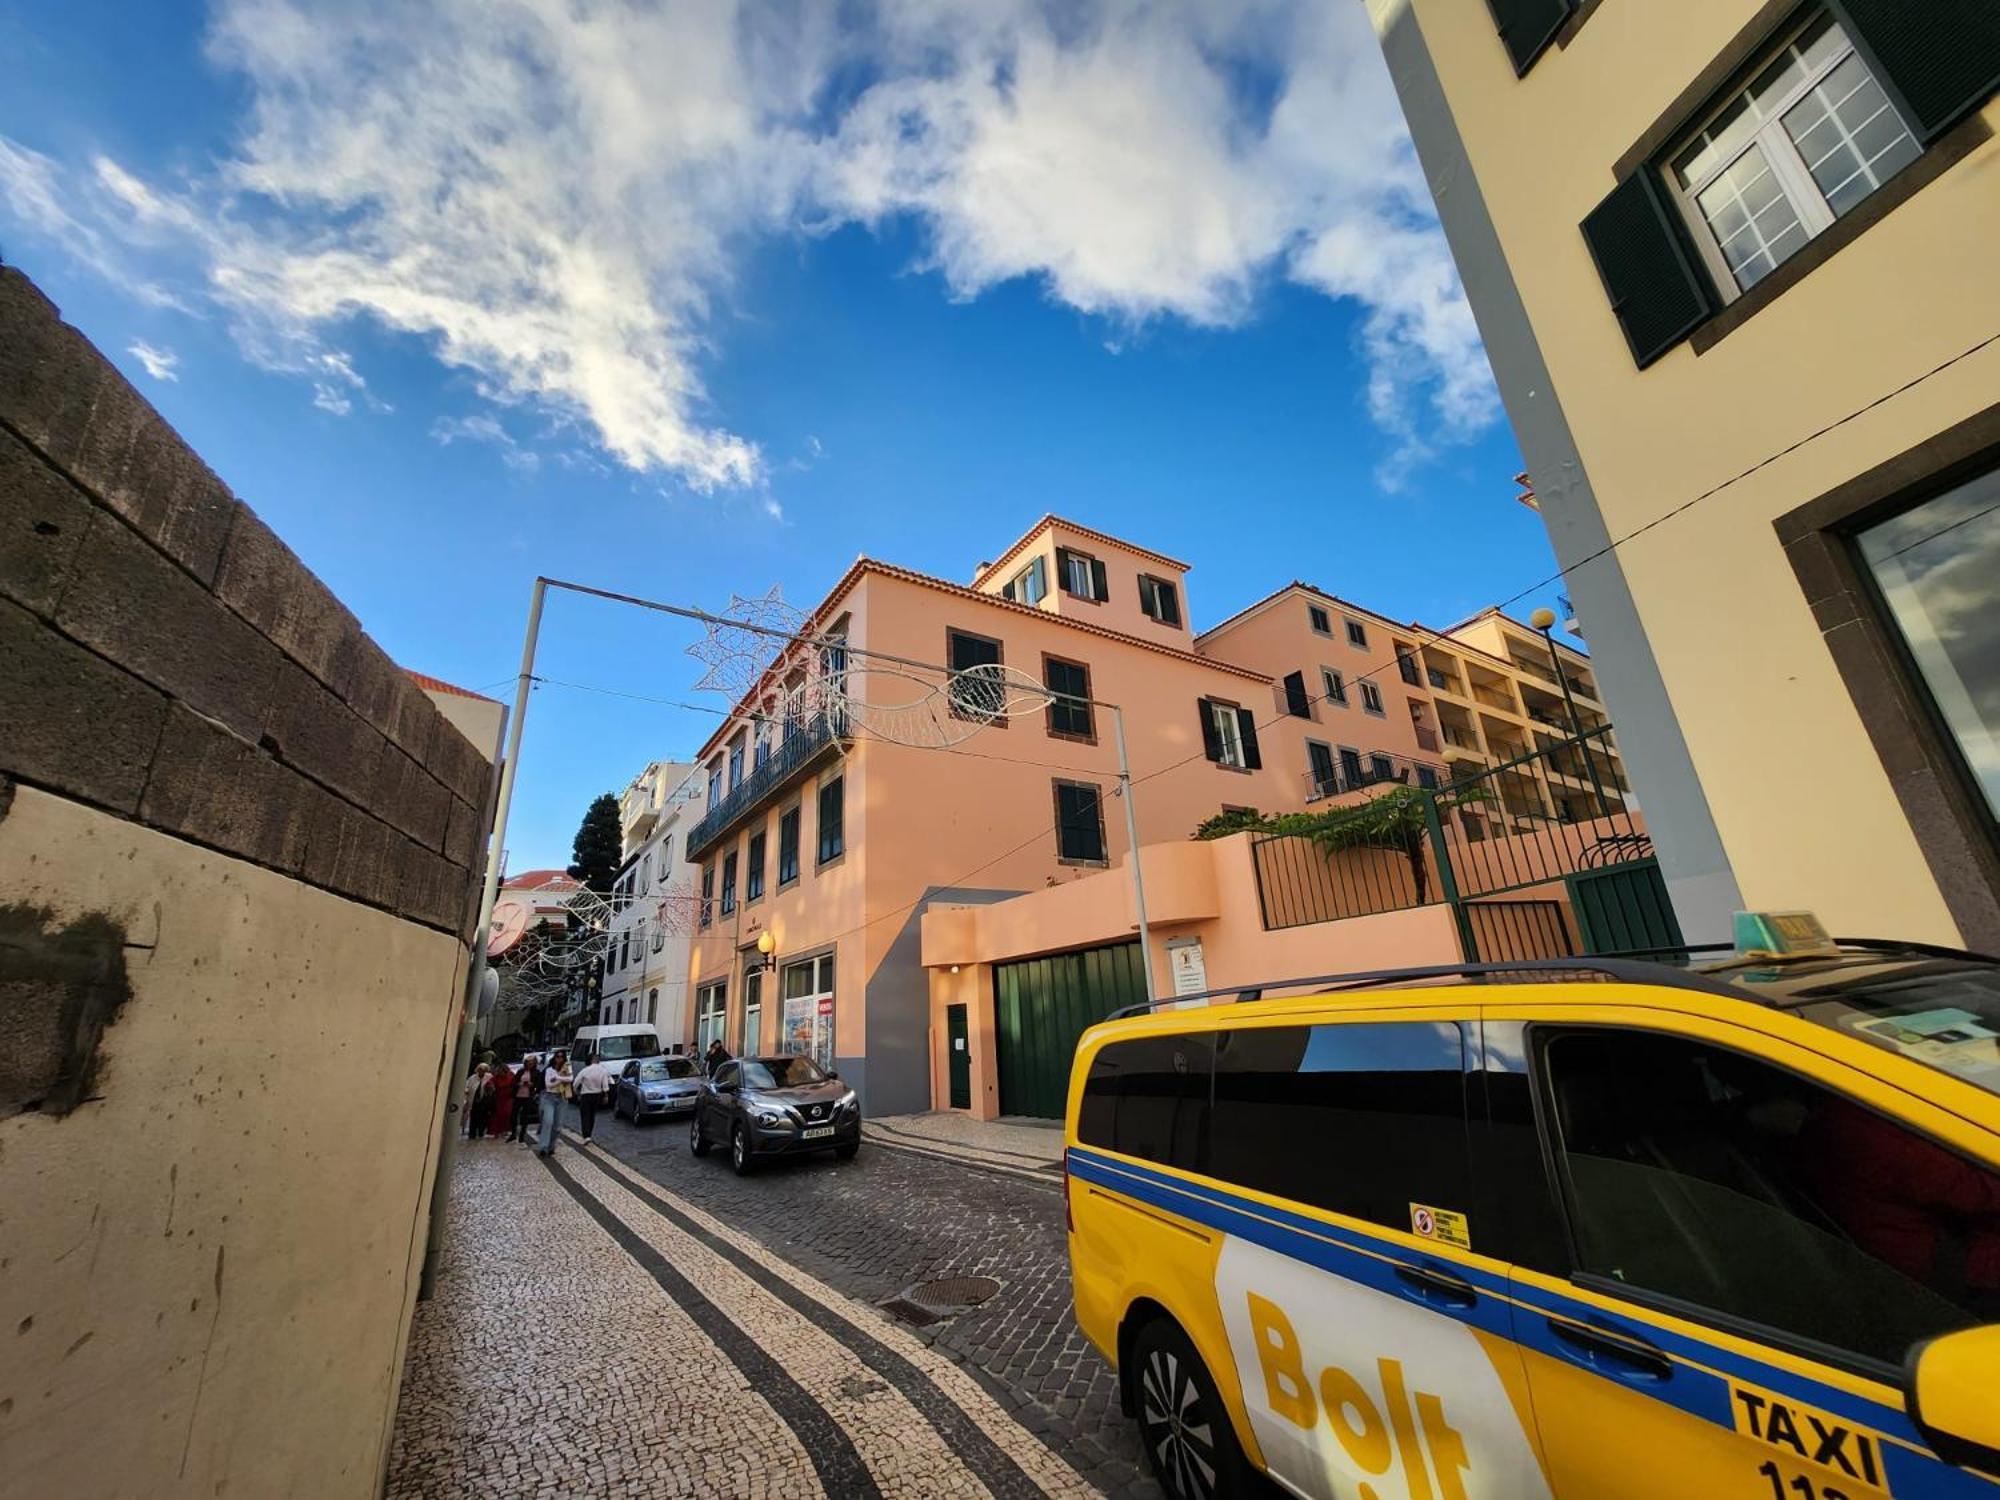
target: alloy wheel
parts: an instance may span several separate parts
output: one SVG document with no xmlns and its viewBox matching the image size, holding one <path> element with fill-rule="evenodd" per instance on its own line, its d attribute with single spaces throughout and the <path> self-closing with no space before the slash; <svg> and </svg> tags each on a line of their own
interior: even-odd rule
<svg viewBox="0 0 2000 1500">
<path fill-rule="evenodd" d="M 1210 1500 L 1216 1493 L 1217 1468 L 1214 1435 L 1200 1393 L 1188 1369 L 1171 1349 L 1154 1348 L 1142 1367 L 1140 1379 L 1140 1417 L 1143 1438 L 1163 1486 L 1178 1500 Z"/>
</svg>

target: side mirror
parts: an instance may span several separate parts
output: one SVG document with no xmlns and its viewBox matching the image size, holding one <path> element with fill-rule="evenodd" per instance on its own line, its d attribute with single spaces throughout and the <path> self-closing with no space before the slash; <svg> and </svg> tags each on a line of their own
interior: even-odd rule
<svg viewBox="0 0 2000 1500">
<path fill-rule="evenodd" d="M 2000 1405 L 1993 1397 L 2000 1384 L 2000 1325 L 1986 1325 L 1940 1336 L 1917 1346 L 1906 1367 L 1905 1393 L 1907 1414 L 1938 1455 L 1948 1463 L 2000 1478 Z"/>
</svg>

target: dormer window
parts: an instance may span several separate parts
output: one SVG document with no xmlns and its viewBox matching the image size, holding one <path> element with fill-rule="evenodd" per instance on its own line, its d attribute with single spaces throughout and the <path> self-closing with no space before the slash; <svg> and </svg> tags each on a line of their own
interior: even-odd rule
<svg viewBox="0 0 2000 1500">
<path fill-rule="evenodd" d="M 1176 585 L 1171 581 L 1143 573 L 1139 578 L 1139 591 L 1142 610 L 1148 617 L 1164 625 L 1180 627 L 1182 620 Z"/>
</svg>

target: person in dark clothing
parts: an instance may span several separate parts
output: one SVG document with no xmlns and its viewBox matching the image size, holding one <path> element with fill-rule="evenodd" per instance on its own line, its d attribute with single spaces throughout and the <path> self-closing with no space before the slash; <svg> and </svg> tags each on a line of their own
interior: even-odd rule
<svg viewBox="0 0 2000 1500">
<path fill-rule="evenodd" d="M 716 1039 L 712 1042 L 704 1058 L 704 1064 L 707 1072 L 712 1076 L 721 1064 L 730 1060 L 731 1055 L 720 1040 Z"/>
</svg>

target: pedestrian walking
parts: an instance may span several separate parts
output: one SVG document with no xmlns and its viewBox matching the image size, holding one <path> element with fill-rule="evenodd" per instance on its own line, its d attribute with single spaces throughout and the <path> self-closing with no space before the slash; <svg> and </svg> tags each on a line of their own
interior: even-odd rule
<svg viewBox="0 0 2000 1500">
<path fill-rule="evenodd" d="M 544 1156 L 553 1156 L 563 1101 L 571 1096 L 573 1080 L 566 1051 L 557 1049 L 543 1073 L 543 1089 L 540 1099 L 540 1128 L 538 1150 Z"/>
<path fill-rule="evenodd" d="M 538 1123 L 536 1106 L 541 1090 L 542 1071 L 539 1058 L 532 1053 L 523 1057 L 522 1066 L 517 1070 L 514 1087 L 515 1099 L 511 1123 L 510 1139 L 516 1143 L 527 1144 L 530 1126 Z"/>
<path fill-rule="evenodd" d="M 704 1066 L 711 1077 L 721 1064 L 731 1059 L 731 1055 L 719 1038 L 712 1041 L 708 1050 L 704 1057 Z"/>
<path fill-rule="evenodd" d="M 480 1062 L 466 1085 L 466 1139 L 475 1139 L 484 1134 L 493 1103 L 494 1088 L 488 1064 Z"/>
<path fill-rule="evenodd" d="M 581 1132 L 585 1145 L 591 1142 L 595 1118 L 599 1110 L 607 1105 L 614 1078 L 613 1069 L 599 1056 L 593 1056 L 586 1066 L 577 1074 L 574 1085 L 581 1119 Z"/>
<path fill-rule="evenodd" d="M 517 1071 L 503 1062 L 495 1065 L 490 1075 L 493 1086 L 492 1105 L 488 1119 L 486 1133 L 495 1140 L 508 1137 L 516 1102 L 515 1085 Z"/>
</svg>

